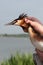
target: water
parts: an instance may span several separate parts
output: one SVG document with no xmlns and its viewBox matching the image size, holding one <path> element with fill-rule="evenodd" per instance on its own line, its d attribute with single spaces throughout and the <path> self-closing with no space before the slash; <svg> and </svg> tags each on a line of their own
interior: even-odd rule
<svg viewBox="0 0 43 65">
<path fill-rule="evenodd" d="M 20 53 L 33 53 L 34 52 L 34 48 L 33 45 L 32 45 L 30 40 L 28 39 L 30 38 L 19 38 L 15 37 L 17 38 L 13 37 L 0 37 L 0 61 L 3 61 L 1 60 L 6 59 L 10 57 L 12 53 L 13 54 L 14 54 L 18 51 Z"/>
</svg>

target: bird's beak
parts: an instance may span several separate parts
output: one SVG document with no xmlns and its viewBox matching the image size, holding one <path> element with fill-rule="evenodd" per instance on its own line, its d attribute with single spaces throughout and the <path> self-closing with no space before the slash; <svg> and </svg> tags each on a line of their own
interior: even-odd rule
<svg viewBox="0 0 43 65">
<path fill-rule="evenodd" d="M 4 25 L 12 25 L 21 26 L 22 21 L 20 20 L 16 20 L 18 21 L 13 21 L 7 24 Z"/>
<path fill-rule="evenodd" d="M 16 21 L 13 21 L 11 22 L 4 25 L 13 25 L 17 22 Z"/>
</svg>

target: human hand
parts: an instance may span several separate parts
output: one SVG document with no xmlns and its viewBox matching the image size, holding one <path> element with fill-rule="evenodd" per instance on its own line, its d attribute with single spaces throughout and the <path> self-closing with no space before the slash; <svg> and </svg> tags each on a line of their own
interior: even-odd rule
<svg viewBox="0 0 43 65">
<path fill-rule="evenodd" d="M 28 18 L 25 18 L 25 23 L 29 25 L 30 24 L 34 28 L 34 30 L 31 28 L 29 29 L 29 32 L 31 37 L 37 40 L 39 40 L 39 41 L 42 40 L 43 41 L 43 38 L 42 37 L 43 37 L 43 26 L 37 18 L 34 17 L 28 17 Z M 34 30 L 38 32 L 38 34 L 34 32 Z M 30 29 L 31 29 L 31 30 Z M 41 37 L 40 37 L 41 36 Z"/>
<path fill-rule="evenodd" d="M 33 17 L 34 18 L 30 17 L 28 20 L 26 17 L 25 21 L 28 25 L 29 24 L 37 31 L 42 35 L 43 35 L 43 26 L 40 22 L 40 21 Z M 37 49 L 36 50 L 36 51 L 41 61 L 43 61 L 43 51 L 41 51 Z M 32 28 L 29 29 L 31 29 L 30 32 L 32 38 L 33 36 L 35 40 L 37 38 L 38 41 L 38 36 L 34 35 L 34 33 L 32 33 Z"/>
<path fill-rule="evenodd" d="M 31 25 L 36 31 L 40 33 L 40 35 L 43 35 L 43 26 L 37 18 L 33 17 L 27 17 L 29 18 L 25 18 L 25 21 L 26 23 Z"/>
</svg>

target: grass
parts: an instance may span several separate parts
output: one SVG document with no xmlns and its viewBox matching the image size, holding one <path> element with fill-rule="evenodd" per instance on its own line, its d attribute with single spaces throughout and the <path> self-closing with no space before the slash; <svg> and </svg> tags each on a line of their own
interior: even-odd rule
<svg viewBox="0 0 43 65">
<path fill-rule="evenodd" d="M 17 54 L 14 56 L 12 55 L 10 59 L 4 60 L 6 61 L 1 62 L 1 65 L 34 65 L 33 58 L 31 54 Z"/>
</svg>

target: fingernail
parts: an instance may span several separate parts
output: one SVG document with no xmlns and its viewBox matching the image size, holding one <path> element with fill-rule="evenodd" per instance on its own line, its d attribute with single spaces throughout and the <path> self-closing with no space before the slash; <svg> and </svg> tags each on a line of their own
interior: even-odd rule
<svg viewBox="0 0 43 65">
<path fill-rule="evenodd" d="M 25 21 L 29 20 L 25 18 Z"/>
<path fill-rule="evenodd" d="M 28 19 L 25 18 L 25 22 L 28 23 Z"/>
</svg>

